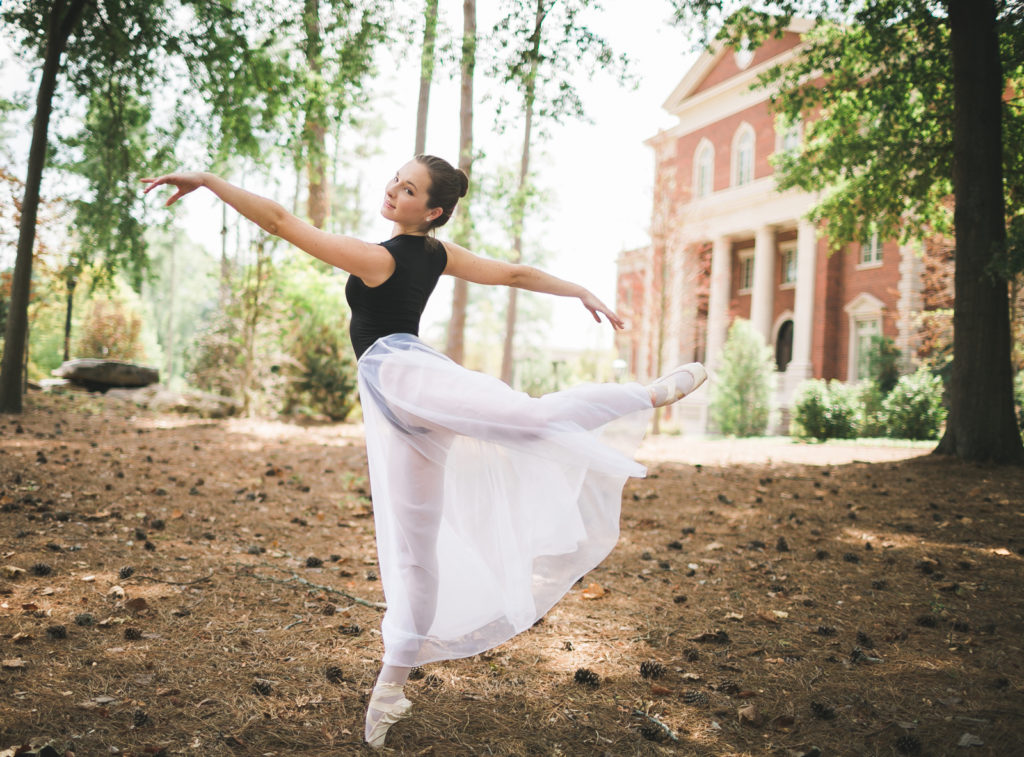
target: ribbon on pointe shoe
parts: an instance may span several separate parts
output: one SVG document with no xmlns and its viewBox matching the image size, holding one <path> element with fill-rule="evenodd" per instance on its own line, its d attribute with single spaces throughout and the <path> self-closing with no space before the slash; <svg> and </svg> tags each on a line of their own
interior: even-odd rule
<svg viewBox="0 0 1024 757">
<path fill-rule="evenodd" d="M 648 386 L 652 401 L 653 407 L 661 407 L 676 402 L 692 392 L 706 381 L 707 373 L 703 366 L 696 362 L 680 366 Z"/>
<path fill-rule="evenodd" d="M 393 724 L 410 715 L 412 708 L 412 704 L 404 695 L 404 690 L 402 685 L 396 683 L 382 682 L 375 686 L 368 705 L 368 717 L 371 710 L 380 713 L 380 717 L 365 736 L 365 740 L 370 747 L 376 749 L 383 747 L 387 732 Z"/>
</svg>

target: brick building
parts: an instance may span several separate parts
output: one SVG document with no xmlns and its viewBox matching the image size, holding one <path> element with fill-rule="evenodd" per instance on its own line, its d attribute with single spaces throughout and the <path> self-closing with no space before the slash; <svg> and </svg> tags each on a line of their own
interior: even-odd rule
<svg viewBox="0 0 1024 757">
<path fill-rule="evenodd" d="M 719 44 L 702 54 L 663 105 L 679 122 L 649 139 L 656 161 L 650 247 L 625 252 L 619 257 L 617 305 L 629 320 L 629 328 L 618 336 L 618 351 L 632 375 L 642 382 L 679 363 L 700 359 L 713 371 L 733 317 L 747 318 L 775 352 L 780 407 L 787 408 L 797 384 L 810 377 L 856 381 L 864 376 L 866 348 L 875 334 L 893 338 L 909 365 L 915 358 L 916 337 L 915 314 L 920 310 L 921 266 L 919 246 L 881 240 L 875 235 L 830 255 L 823 231 L 805 218 L 817 197 L 797 189 L 778 191 L 769 156 L 800 144 L 802 125 L 782 126 L 769 108 L 769 91 L 750 88 L 762 71 L 799 53 L 800 37 L 810 26 L 795 22 L 781 38 L 768 40 L 759 49 L 736 51 Z M 707 388 L 676 406 L 674 420 L 689 432 L 707 428 Z"/>
</svg>

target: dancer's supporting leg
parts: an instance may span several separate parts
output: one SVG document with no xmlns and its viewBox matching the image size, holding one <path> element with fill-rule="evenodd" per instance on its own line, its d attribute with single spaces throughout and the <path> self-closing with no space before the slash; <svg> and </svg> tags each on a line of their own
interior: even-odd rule
<svg viewBox="0 0 1024 757">
<path fill-rule="evenodd" d="M 380 544 L 382 577 L 385 581 L 388 607 L 384 622 L 385 659 L 367 709 L 364 737 L 372 747 L 381 747 L 391 725 L 409 714 L 412 706 L 402 691 L 423 639 L 428 633 L 436 612 L 438 571 L 437 556 L 437 539 L 440 523 L 444 478 L 443 465 L 428 459 L 406 438 L 398 438 L 389 450 L 387 496 L 389 502 L 385 543 Z"/>
</svg>

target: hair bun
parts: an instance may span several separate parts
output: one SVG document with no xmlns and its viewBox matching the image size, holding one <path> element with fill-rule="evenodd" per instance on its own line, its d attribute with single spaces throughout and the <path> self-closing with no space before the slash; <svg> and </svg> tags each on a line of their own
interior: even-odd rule
<svg viewBox="0 0 1024 757">
<path fill-rule="evenodd" d="M 460 198 L 464 197 L 467 193 L 469 185 L 469 179 L 466 173 L 462 169 L 457 169 L 458 174 L 460 183 L 460 191 L 459 196 Z"/>
</svg>

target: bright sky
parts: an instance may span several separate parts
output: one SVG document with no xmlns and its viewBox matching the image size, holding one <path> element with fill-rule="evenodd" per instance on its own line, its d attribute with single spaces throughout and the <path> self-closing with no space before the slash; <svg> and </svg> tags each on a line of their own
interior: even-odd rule
<svg viewBox="0 0 1024 757">
<path fill-rule="evenodd" d="M 553 129 L 550 139 L 538 146 L 533 161 L 539 184 L 550 192 L 551 200 L 543 230 L 544 247 L 551 252 L 545 268 L 552 273 L 584 285 L 613 307 L 615 292 L 615 260 L 621 251 L 647 244 L 653 180 L 653 155 L 643 141 L 674 122 L 660 107 L 694 59 L 683 33 L 668 24 L 669 9 L 666 0 L 606 0 L 604 12 L 587 14 L 591 28 L 632 59 L 639 86 L 635 89 L 621 88 L 607 76 L 597 76 L 580 90 L 592 123 L 571 122 Z M 413 150 L 419 65 L 408 57 L 397 61 L 385 55 L 378 89 L 387 127 L 379 142 L 384 152 L 359 170 L 373 188 L 373 177 L 378 176 L 380 191 L 395 169 L 409 158 Z M 456 162 L 458 147 L 458 80 L 442 78 L 432 89 L 426 150 Z M 577 301 L 556 299 L 549 347 L 592 348 L 611 346 L 612 330 L 607 324 L 597 325 Z M 522 134 L 512 130 L 503 140 L 494 135 L 486 103 L 476 106 L 475 136 L 477 147 L 492 156 L 503 155 L 507 166 L 517 168 Z M 215 204 L 194 199 L 187 231 L 194 240 L 219 240 L 220 213 Z M 424 327 L 446 320 L 450 311 L 450 287 L 440 285 L 425 315 Z M 460 36 L 462 25 L 462 3 L 457 0 L 440 0 L 441 21 Z M 24 84 L 23 72 L 5 62 L 0 73 L 0 94 L 7 95 Z M 478 2 L 478 30 L 490 28 L 495 3 Z M 379 217 L 367 236 L 382 240 L 390 236 L 389 224 Z M 483 71 L 478 67 L 476 81 L 478 98 L 487 87 Z M 378 196 L 371 190 L 364 202 L 367 209 L 379 207 Z M 292 179 L 283 183 L 290 193 Z M 0 56 L 9 62 L 6 48 Z"/>
</svg>

